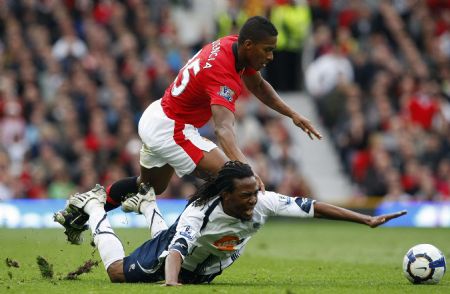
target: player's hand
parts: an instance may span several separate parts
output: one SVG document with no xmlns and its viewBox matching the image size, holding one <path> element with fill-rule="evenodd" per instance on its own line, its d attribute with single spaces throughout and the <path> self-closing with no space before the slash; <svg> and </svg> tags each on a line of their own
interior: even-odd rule
<svg viewBox="0 0 450 294">
<path fill-rule="evenodd" d="M 402 210 L 394 213 L 386 214 L 378 216 L 374 216 L 369 219 L 368 224 L 371 228 L 375 228 L 391 220 L 407 214 L 407 212 L 406 210 Z"/>
<path fill-rule="evenodd" d="M 309 120 L 301 115 L 297 113 L 296 112 L 293 116 L 292 114 L 292 120 L 294 124 L 298 127 L 299 127 L 309 136 L 311 140 L 314 140 L 314 135 L 318 140 L 322 139 L 322 135 L 317 131 Z"/>
<path fill-rule="evenodd" d="M 260 177 L 256 174 L 254 175 L 258 184 L 258 186 L 262 193 L 263 192 L 264 194 L 265 190 L 265 186 Z"/>
</svg>

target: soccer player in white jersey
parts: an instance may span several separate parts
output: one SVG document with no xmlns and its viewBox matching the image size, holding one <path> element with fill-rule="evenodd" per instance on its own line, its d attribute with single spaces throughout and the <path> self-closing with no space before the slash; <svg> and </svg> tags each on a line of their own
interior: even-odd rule
<svg viewBox="0 0 450 294">
<path fill-rule="evenodd" d="M 165 285 L 170 286 L 186 284 L 209 283 L 240 256 L 251 237 L 257 232 L 270 216 L 288 216 L 304 218 L 317 217 L 361 223 L 374 228 L 394 218 L 404 215 L 406 211 L 377 216 L 371 216 L 358 213 L 322 202 L 300 197 L 291 197 L 268 191 L 261 193 L 255 176 L 249 165 L 236 161 L 228 161 L 215 178 L 205 183 L 191 199 L 188 205 L 173 225 L 168 228 L 161 218 L 154 218 L 158 212 L 154 193 L 145 194 L 134 210 L 145 215 L 151 230 L 152 239 L 144 243 L 128 256 L 125 257 L 123 246 L 111 227 L 104 209 L 106 194 L 102 186 L 96 193 L 89 192 L 72 196 L 69 200 L 70 205 L 82 210 L 89 215 L 89 225 L 102 260 L 112 282 L 155 282 L 165 280 Z"/>
</svg>

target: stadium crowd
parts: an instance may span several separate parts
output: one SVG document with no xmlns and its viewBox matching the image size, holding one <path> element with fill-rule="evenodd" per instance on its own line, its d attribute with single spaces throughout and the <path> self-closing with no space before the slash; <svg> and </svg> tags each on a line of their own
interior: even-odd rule
<svg viewBox="0 0 450 294">
<path fill-rule="evenodd" d="M 136 127 L 140 115 L 151 102 L 160 98 L 179 70 L 201 44 L 181 45 L 171 13 L 174 5 L 189 9 L 190 1 L 131 0 L 124 1 L 56 0 L 0 1 L 0 145 L 0 199 L 23 198 L 65 198 L 74 192 L 90 190 L 96 183 L 107 185 L 121 178 L 138 174 L 140 142 Z M 237 115 L 240 145 L 269 189 L 292 195 L 309 195 L 308 187 L 300 174 L 296 160 L 290 153 L 290 137 L 280 118 L 261 108 L 248 97 L 242 97 Z M 174 178 L 164 197 L 183 197 L 193 193 L 196 183 L 192 177 L 180 179 Z M 210 127 L 201 130 L 203 135 L 210 138 L 214 136 Z M 201 43 L 210 42 L 216 35 L 204 39 Z M 236 28 L 230 27 L 225 30 L 230 33 Z"/>
<path fill-rule="evenodd" d="M 306 87 L 316 99 L 324 123 L 329 129 L 346 170 L 352 179 L 359 194 L 371 196 L 383 196 L 390 200 L 450 200 L 450 2 L 435 0 L 418 1 L 346 1 L 313 1 L 312 10 L 314 21 L 314 30 L 311 44 L 305 45 L 304 52 L 308 51 L 313 61 L 306 70 Z"/>
<path fill-rule="evenodd" d="M 183 44 L 172 15 L 174 5 L 188 10 L 194 1 L 132 0 L 23 0 L 0 2 L 0 199 L 21 198 L 64 198 L 76 191 L 87 191 L 97 183 L 107 185 L 123 177 L 137 174 L 140 143 L 136 129 L 136 123 L 146 106 L 161 96 L 178 71 L 196 50 L 216 37 L 235 32 L 247 17 L 255 14 L 266 15 L 279 29 L 278 47 L 275 59 L 264 74 L 277 90 L 298 90 L 302 84 L 298 82 L 304 76 L 304 86 L 316 101 L 323 122 L 330 132 L 345 168 L 355 184 L 355 195 L 384 196 L 388 199 L 450 200 L 450 3 L 438 0 L 350 1 L 315 0 L 303 1 L 276 0 L 270 1 L 227 1 L 228 6 L 217 15 L 217 28 L 212 36 L 206 35 L 196 44 Z M 244 95 L 238 102 L 237 118 L 238 142 L 268 189 L 289 195 L 308 195 L 311 190 L 298 169 L 298 161 L 292 154 L 290 136 L 279 117 L 275 116 L 252 99 Z M 192 177 L 174 178 L 164 197 L 183 197 L 194 192 L 196 182 Z M 200 130 L 204 136 L 214 139 L 211 127 Z M 304 74 L 300 68 L 300 55 L 303 54 Z"/>
</svg>

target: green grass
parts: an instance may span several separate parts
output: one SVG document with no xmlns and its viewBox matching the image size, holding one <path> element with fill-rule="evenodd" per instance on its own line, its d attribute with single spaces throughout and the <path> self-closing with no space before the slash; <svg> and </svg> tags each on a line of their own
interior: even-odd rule
<svg viewBox="0 0 450 294">
<path fill-rule="evenodd" d="M 61 279 L 69 272 L 75 270 L 88 259 L 100 260 L 98 254 L 89 245 L 73 246 L 66 243 L 62 230 L 51 229 L 41 230 L 14 230 L 0 229 L 0 256 L 2 260 L 0 267 L 0 293 L 137 293 L 159 292 L 170 293 L 359 293 L 450 293 L 450 279 L 447 273 L 439 285 L 412 285 L 403 276 L 401 268 L 403 256 L 411 246 L 421 243 L 430 243 L 442 249 L 448 260 L 450 253 L 450 239 L 448 229 L 389 228 L 372 229 L 359 225 L 328 221 L 294 221 L 272 220 L 250 242 L 244 255 L 210 285 L 190 285 L 179 288 L 164 288 L 157 284 L 111 284 L 102 265 L 77 280 L 65 280 Z M 116 231 L 121 238 L 127 253 L 145 241 L 149 234 L 145 229 L 121 229 Z M 55 274 L 52 280 L 41 278 L 36 261 L 38 255 L 45 257 L 53 266 Z M 8 257 L 19 262 L 20 268 L 7 267 L 5 260 Z"/>
</svg>

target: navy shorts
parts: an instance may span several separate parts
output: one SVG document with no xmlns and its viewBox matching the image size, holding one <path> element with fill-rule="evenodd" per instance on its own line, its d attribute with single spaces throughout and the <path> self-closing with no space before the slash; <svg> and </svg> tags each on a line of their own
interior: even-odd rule
<svg viewBox="0 0 450 294">
<path fill-rule="evenodd" d="M 123 264 L 123 268 L 126 281 L 130 283 L 137 282 L 150 282 L 148 283 L 164 280 L 164 266 L 159 265 L 158 257 L 167 249 L 176 231 L 176 227 L 177 221 L 172 226 L 158 234 L 155 238 L 145 242 L 128 256 L 124 258 Z"/>
<path fill-rule="evenodd" d="M 160 264 L 158 257 L 166 250 L 167 250 L 176 232 L 177 221 L 168 229 L 163 231 L 154 238 L 144 243 L 128 256 L 124 258 L 123 265 L 123 269 L 125 277 L 127 283 L 151 283 L 165 280 L 164 267 L 164 262 Z M 214 278 L 223 272 L 220 272 L 209 275 L 200 275 L 181 268 L 180 277 L 182 284 L 189 284 L 210 283 Z"/>
</svg>

